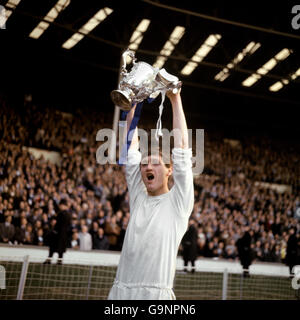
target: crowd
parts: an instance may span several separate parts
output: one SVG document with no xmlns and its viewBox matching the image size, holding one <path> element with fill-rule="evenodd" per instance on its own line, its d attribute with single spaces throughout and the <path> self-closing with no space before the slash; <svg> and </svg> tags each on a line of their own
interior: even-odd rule
<svg viewBox="0 0 300 320">
<path fill-rule="evenodd" d="M 198 231 L 199 255 L 203 256 L 233 259 L 237 258 L 237 251 L 236 244 L 238 240 L 243 234 L 243 226 L 248 226 L 252 241 L 251 246 L 252 250 L 253 260 L 275 262 L 282 262 L 285 258 L 290 229 L 295 228 L 299 231 L 300 225 L 299 220 L 293 216 L 297 206 L 300 202 L 300 197 L 287 193 L 279 193 L 274 190 L 261 188 L 255 185 L 253 181 L 244 178 L 234 177 L 221 179 L 216 176 L 202 175 L 195 179 L 195 197 L 196 201 L 193 214 L 193 218 L 198 222 L 199 227 Z"/>
<path fill-rule="evenodd" d="M 22 110 L 16 110 L 8 105 L 5 99 L 0 99 L 0 242 L 15 244 L 48 245 L 51 233 L 55 226 L 58 206 L 61 199 L 67 199 L 71 221 L 68 233 L 68 247 L 83 250 L 121 250 L 123 241 L 130 216 L 128 195 L 124 173 L 124 167 L 116 165 L 99 165 L 96 161 L 96 151 L 100 144 L 95 138 L 98 130 L 102 128 L 111 128 L 112 117 L 101 112 L 87 113 L 77 110 L 73 116 L 47 108 L 39 108 L 31 103 L 27 103 Z M 243 235 L 243 226 L 249 226 L 253 259 L 261 261 L 284 262 L 290 229 L 300 230 L 299 220 L 293 216 L 300 203 L 299 190 L 300 179 L 299 150 L 294 146 L 280 144 L 280 148 L 267 138 L 257 139 L 242 137 L 236 146 L 226 143 L 223 138 L 210 137 L 210 133 L 205 134 L 205 168 L 203 173 L 195 178 L 195 203 L 192 217 L 196 222 L 198 256 L 237 259 L 237 241 Z M 61 156 L 60 164 L 55 164 L 43 158 L 36 159 L 24 146 L 45 149 L 59 152 Z M 282 192 L 257 185 L 256 181 L 288 185 L 287 189 Z"/>
</svg>

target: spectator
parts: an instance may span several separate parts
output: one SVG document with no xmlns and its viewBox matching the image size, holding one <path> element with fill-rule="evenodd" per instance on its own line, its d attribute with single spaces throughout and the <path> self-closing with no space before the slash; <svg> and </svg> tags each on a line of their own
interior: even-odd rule
<svg viewBox="0 0 300 320">
<path fill-rule="evenodd" d="M 224 243 L 225 242 L 221 241 L 218 243 L 218 247 L 216 248 L 215 248 L 217 256 L 220 258 L 223 258 L 225 253 L 224 250 Z"/>
<path fill-rule="evenodd" d="M 290 228 L 289 234 L 290 234 L 287 242 L 286 259 L 286 264 L 288 265 L 290 273 L 290 275 L 292 275 L 292 271 L 294 266 L 297 264 L 298 260 L 298 240 L 296 234 L 296 232 L 294 228 L 292 228 L 291 230 Z"/>
<path fill-rule="evenodd" d="M 235 248 L 235 243 L 234 239 L 230 239 L 228 243 L 225 248 L 225 251 L 230 250 L 233 252 L 235 251 L 236 247 Z"/>
<path fill-rule="evenodd" d="M 98 224 L 96 221 L 93 221 L 92 224 L 90 231 L 89 231 L 92 237 L 93 242 L 94 244 L 94 239 L 98 234 L 99 225 Z"/>
<path fill-rule="evenodd" d="M 97 236 L 95 236 L 94 241 L 93 249 L 102 250 L 108 250 L 109 248 L 109 242 L 107 238 L 104 234 L 104 230 L 101 228 L 99 228 L 98 231 Z"/>
<path fill-rule="evenodd" d="M 276 219 L 274 223 L 271 227 L 273 234 L 276 235 L 276 234 L 281 235 L 281 231 L 282 227 L 280 213 L 279 214 L 276 218 Z"/>
<path fill-rule="evenodd" d="M 209 241 L 208 243 L 207 241 L 204 252 L 204 257 L 213 258 L 211 257 L 216 257 L 216 254 L 214 250 L 214 243 L 211 241 Z"/>
<path fill-rule="evenodd" d="M 70 227 L 72 231 L 76 231 L 78 232 L 80 228 L 79 225 L 78 221 L 77 216 L 78 215 L 74 214 L 73 213 Z"/>
<path fill-rule="evenodd" d="M 85 218 L 81 218 L 80 220 L 80 224 L 79 229 L 81 232 L 83 230 L 84 226 L 87 226 L 87 222 L 86 222 Z"/>
<path fill-rule="evenodd" d="M 33 231 L 35 236 L 37 234 L 38 230 L 42 228 L 42 221 L 41 220 L 37 220 L 34 225 L 34 230 Z"/>
<path fill-rule="evenodd" d="M 43 213 L 41 223 L 42 221 L 42 226 L 43 230 L 48 230 L 49 228 L 49 219 L 47 214 L 45 213 Z"/>
<path fill-rule="evenodd" d="M 77 231 L 74 231 L 72 234 L 71 244 L 71 248 L 74 249 L 78 250 L 79 248 L 80 250 L 80 243 L 79 236 Z"/>
<path fill-rule="evenodd" d="M 190 219 L 189 221 L 189 225 L 188 229 L 184 235 L 182 239 L 183 254 L 184 266 L 184 271 L 187 272 L 188 263 L 191 262 L 192 269 L 191 272 L 194 273 L 195 271 L 195 261 L 197 258 L 197 245 L 198 231 L 195 225 L 195 223 L 194 219 Z"/>
<path fill-rule="evenodd" d="M 122 226 L 123 214 L 121 210 L 118 210 L 116 213 L 116 222 L 119 227 L 122 228 Z"/>
<path fill-rule="evenodd" d="M 54 223 L 54 228 L 52 229 L 52 233 L 50 238 L 49 249 L 49 254 L 47 260 L 43 263 L 50 264 L 53 255 L 56 251 L 59 257 L 58 256 L 57 264 L 62 264 L 63 255 L 68 245 L 68 232 L 70 225 L 70 215 L 68 211 L 68 201 L 65 199 L 61 199 L 59 205 L 59 211 L 56 218 L 56 223 Z"/>
<path fill-rule="evenodd" d="M 25 239 L 24 244 L 32 245 L 33 243 L 34 237 L 33 228 L 31 224 L 29 222 L 26 226 L 25 235 Z"/>
<path fill-rule="evenodd" d="M 270 245 L 269 242 L 265 242 L 263 246 L 262 253 L 262 260 L 268 262 L 272 262 L 272 258 Z"/>
<path fill-rule="evenodd" d="M 225 259 L 234 260 L 236 259 L 236 255 L 235 250 L 234 250 L 230 247 L 229 247 L 225 250 L 224 257 Z"/>
<path fill-rule="evenodd" d="M 121 230 L 119 226 L 117 225 L 116 220 L 116 216 L 112 216 L 111 218 L 107 217 L 105 227 L 105 232 L 108 236 L 109 245 L 110 245 L 109 249 L 112 250 L 116 250 L 118 249 L 117 244 L 118 237 L 120 234 Z"/>
<path fill-rule="evenodd" d="M 230 240 L 228 245 L 226 245 L 224 254 L 224 258 L 227 259 L 231 260 L 235 260 L 237 255 L 236 254 L 236 250 L 235 243 L 233 239 Z"/>
<path fill-rule="evenodd" d="M 250 276 L 249 275 L 249 267 L 251 264 L 252 253 L 251 252 L 251 236 L 249 232 L 249 227 L 245 225 L 244 230 L 244 235 L 238 240 L 236 246 L 237 244 L 238 255 L 240 259 L 240 261 L 243 267 L 243 275 L 246 277 Z"/>
<path fill-rule="evenodd" d="M 88 229 L 93 228 L 92 223 L 93 221 L 92 217 L 92 213 L 88 212 L 90 213 L 87 213 L 85 220 L 86 224 L 88 228 Z"/>
<path fill-rule="evenodd" d="M 92 250 L 92 237 L 90 233 L 88 233 L 88 227 L 85 225 L 82 226 L 82 231 L 79 233 L 80 249 L 81 250 L 87 251 Z"/>
<path fill-rule="evenodd" d="M 13 224 L 12 226 L 12 218 L 10 215 L 5 217 L 5 222 L 0 224 L 0 238 L 2 242 L 7 243 L 12 243 L 14 239 L 15 235 L 15 228 Z"/>
<path fill-rule="evenodd" d="M 274 262 L 280 263 L 281 261 L 281 251 L 280 246 L 281 245 L 278 244 L 274 245 L 271 251 L 271 261 Z"/>
<path fill-rule="evenodd" d="M 280 257 L 282 262 L 286 262 L 286 244 L 283 240 L 281 244 Z"/>
<path fill-rule="evenodd" d="M 206 236 L 202 227 L 199 227 L 198 232 L 198 241 L 197 239 L 198 247 L 198 255 L 200 256 L 204 256 L 205 247 L 206 241 Z"/>
<path fill-rule="evenodd" d="M 15 241 L 19 244 L 24 244 L 25 242 L 25 235 L 27 223 L 27 219 L 26 218 L 22 218 L 20 224 L 20 226 L 16 228 L 15 239 Z"/>
<path fill-rule="evenodd" d="M 98 223 L 99 227 L 103 228 L 105 224 L 105 214 L 104 210 L 101 209 L 99 212 L 98 216 L 95 219 L 96 222 Z"/>
<path fill-rule="evenodd" d="M 34 245 L 43 246 L 44 244 L 43 229 L 41 228 L 39 228 L 36 233 L 34 237 L 33 242 Z"/>
<path fill-rule="evenodd" d="M 256 241 L 254 248 L 254 259 L 259 261 L 263 261 L 263 255 L 261 245 L 261 241 L 257 240 L 259 241 Z"/>
</svg>

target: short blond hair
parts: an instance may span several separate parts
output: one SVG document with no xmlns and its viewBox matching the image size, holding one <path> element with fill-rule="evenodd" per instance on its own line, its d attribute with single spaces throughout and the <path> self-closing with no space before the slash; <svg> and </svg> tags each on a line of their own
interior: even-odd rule
<svg viewBox="0 0 300 320">
<path fill-rule="evenodd" d="M 173 164 L 172 163 L 172 159 L 171 154 L 167 154 L 166 152 L 162 152 L 162 150 L 158 149 L 153 149 L 154 153 L 152 155 L 150 152 L 150 154 L 146 152 L 142 154 L 142 160 L 146 158 L 146 157 L 153 156 L 159 156 L 160 159 L 162 159 L 163 163 L 164 164 L 166 168 L 171 168 Z"/>
</svg>

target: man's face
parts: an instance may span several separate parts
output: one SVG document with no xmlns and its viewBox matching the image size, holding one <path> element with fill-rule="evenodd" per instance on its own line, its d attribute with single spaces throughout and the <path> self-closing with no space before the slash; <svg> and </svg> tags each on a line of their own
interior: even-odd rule
<svg viewBox="0 0 300 320">
<path fill-rule="evenodd" d="M 98 235 L 102 237 L 104 233 L 103 229 L 101 228 L 99 228 L 98 231 Z"/>
<path fill-rule="evenodd" d="M 159 191 L 164 189 L 165 186 L 167 186 L 169 177 L 172 173 L 172 169 L 166 167 L 162 160 L 160 156 L 148 156 L 142 160 L 141 165 L 141 171 L 142 179 L 146 187 L 149 194 L 152 195 L 158 195 Z"/>
<path fill-rule="evenodd" d="M 59 207 L 61 211 L 66 211 L 68 208 L 68 206 L 64 204 L 60 204 Z"/>
</svg>

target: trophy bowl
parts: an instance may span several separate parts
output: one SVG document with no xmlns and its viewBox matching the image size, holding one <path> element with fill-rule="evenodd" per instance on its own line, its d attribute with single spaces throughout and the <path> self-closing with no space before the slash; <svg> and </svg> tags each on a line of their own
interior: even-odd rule
<svg viewBox="0 0 300 320">
<path fill-rule="evenodd" d="M 118 106 L 123 110 L 125 111 L 129 111 L 131 108 L 133 103 L 131 97 L 130 98 L 131 94 L 127 92 L 130 90 L 113 90 L 111 93 L 111 98 L 114 104 Z"/>
</svg>

